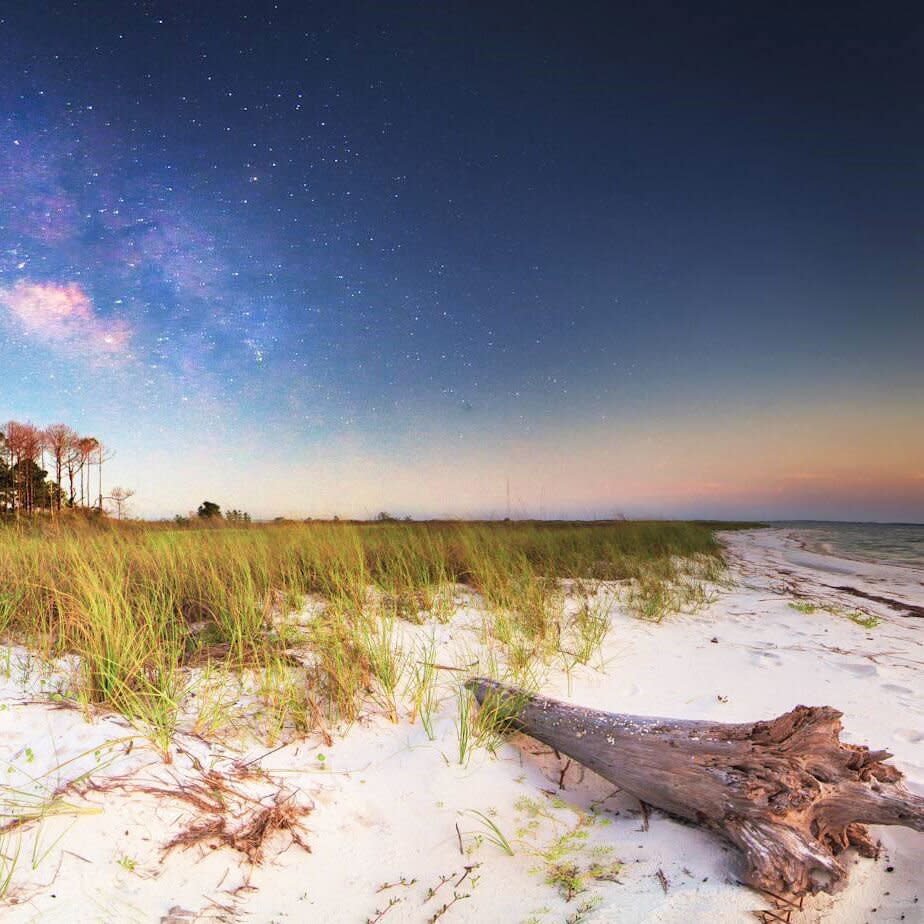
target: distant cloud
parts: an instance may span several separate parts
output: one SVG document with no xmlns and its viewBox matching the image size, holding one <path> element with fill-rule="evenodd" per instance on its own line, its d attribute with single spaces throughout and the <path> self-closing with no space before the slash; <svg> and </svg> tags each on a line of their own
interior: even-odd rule
<svg viewBox="0 0 924 924">
<path fill-rule="evenodd" d="M 85 355 L 94 359 L 106 358 L 117 359 L 124 356 L 130 344 L 132 332 L 128 323 L 122 320 L 105 318 L 96 313 L 90 298 L 78 284 L 35 283 L 20 281 L 11 288 L 0 288 L 0 306 L 6 310 L 8 317 L 20 326 L 26 334 L 40 340 L 49 346 L 63 348 L 72 353 Z"/>
</svg>

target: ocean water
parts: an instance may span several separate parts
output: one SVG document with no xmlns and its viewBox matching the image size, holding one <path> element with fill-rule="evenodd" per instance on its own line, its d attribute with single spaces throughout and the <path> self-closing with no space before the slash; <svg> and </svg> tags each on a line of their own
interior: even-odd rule
<svg viewBox="0 0 924 924">
<path fill-rule="evenodd" d="M 866 561 L 905 565 L 924 570 L 924 524 L 885 524 L 800 521 L 774 524 L 791 528 L 811 551 Z"/>
</svg>

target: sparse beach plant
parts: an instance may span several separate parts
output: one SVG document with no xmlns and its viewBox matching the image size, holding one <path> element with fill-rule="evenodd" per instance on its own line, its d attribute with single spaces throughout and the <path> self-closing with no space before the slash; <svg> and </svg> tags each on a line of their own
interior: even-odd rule
<svg viewBox="0 0 924 924">
<path fill-rule="evenodd" d="M 7 896 L 18 863 L 22 848 L 22 834 L 17 830 L 5 830 L 0 827 L 0 902 Z"/>
<path fill-rule="evenodd" d="M 455 721 L 458 745 L 457 755 L 459 764 L 463 766 L 467 765 L 470 759 L 473 746 L 472 717 L 473 712 L 472 697 L 464 686 L 459 686 L 456 693 L 457 705 L 457 715 Z"/>
<path fill-rule="evenodd" d="M 401 684 L 408 666 L 408 658 L 396 631 L 394 616 L 386 613 L 375 619 L 361 620 L 361 635 L 363 648 L 370 673 L 375 679 L 373 695 L 393 723 L 398 721 L 397 692 Z"/>
<path fill-rule="evenodd" d="M 354 611 L 351 604 L 328 607 L 324 614 L 313 622 L 309 630 L 309 646 L 313 656 L 313 668 L 307 672 L 312 695 L 325 704 L 328 717 L 332 722 L 341 719 L 351 723 L 358 717 L 363 695 L 372 682 L 372 674 L 360 627 L 362 616 Z"/>
<path fill-rule="evenodd" d="M 610 627 L 610 610 L 612 606 L 612 597 L 606 594 L 602 599 L 595 596 L 585 599 L 582 603 L 573 621 L 575 645 L 574 655 L 578 664 L 588 664 L 600 650 Z"/>
<path fill-rule="evenodd" d="M 867 629 L 871 629 L 877 627 L 881 621 L 880 617 L 873 614 L 869 614 L 858 611 L 853 611 L 845 614 L 848 619 L 862 628 Z"/>
<path fill-rule="evenodd" d="M 492 844 L 509 856 L 514 856 L 515 852 L 509 841 L 495 821 L 485 813 L 477 810 L 467 810 L 464 814 L 474 819 L 481 827 L 480 836 L 484 841 Z"/>
<path fill-rule="evenodd" d="M 436 658 L 436 637 L 431 633 L 426 639 L 418 643 L 408 685 L 408 693 L 413 705 L 411 716 L 412 722 L 419 718 L 429 740 L 435 740 L 435 732 L 433 722 L 434 714 L 438 706 L 438 698 L 436 692 L 437 677 Z"/>
<path fill-rule="evenodd" d="M 269 653 L 259 670 L 258 695 L 265 708 L 264 738 L 272 744 L 288 729 L 299 735 L 307 733 L 315 726 L 315 709 L 310 698 L 304 669 L 283 656 Z"/>
<path fill-rule="evenodd" d="M 517 693 L 513 695 L 497 693 L 489 691 L 473 716 L 473 738 L 477 746 L 481 746 L 493 754 L 514 730 L 517 716 L 529 698 L 529 690 L 517 687 Z"/>
<path fill-rule="evenodd" d="M 484 676 L 496 676 L 510 683 L 517 683 L 517 695 L 503 694 L 489 690 L 481 704 L 477 705 L 473 695 L 463 683 L 457 688 L 457 709 L 456 726 L 458 745 L 459 763 L 465 765 L 476 748 L 483 748 L 493 755 L 515 729 L 516 716 L 537 686 L 532 675 L 521 672 L 515 680 L 509 673 L 501 673 L 492 658 L 475 666 L 482 668 L 487 664 L 495 669 L 482 672 Z"/>
<path fill-rule="evenodd" d="M 566 631 L 562 631 L 559 642 L 558 662 L 566 676 L 570 692 L 573 670 L 579 665 L 587 665 L 595 656 L 600 655 L 605 640 L 610 628 L 610 616 L 612 608 L 615 604 L 615 595 L 610 592 L 594 589 L 589 592 L 582 584 L 572 589 L 581 595 L 577 610 L 568 621 Z"/>
</svg>

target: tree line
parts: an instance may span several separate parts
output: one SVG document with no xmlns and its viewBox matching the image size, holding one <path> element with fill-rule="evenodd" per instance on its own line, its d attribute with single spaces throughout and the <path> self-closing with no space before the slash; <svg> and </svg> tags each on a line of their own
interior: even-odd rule
<svg viewBox="0 0 924 924">
<path fill-rule="evenodd" d="M 28 422 L 9 421 L 0 428 L 0 515 L 33 514 L 39 512 L 60 513 L 63 507 L 102 511 L 104 501 L 113 499 L 103 495 L 103 465 L 113 455 L 98 438 L 79 434 L 67 424 L 53 424 L 43 429 Z M 113 489 L 113 494 L 126 494 L 120 489 Z"/>
</svg>

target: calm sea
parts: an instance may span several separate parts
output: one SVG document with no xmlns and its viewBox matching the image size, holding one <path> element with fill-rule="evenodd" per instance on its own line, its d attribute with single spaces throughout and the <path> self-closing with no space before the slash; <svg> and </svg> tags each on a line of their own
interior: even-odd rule
<svg viewBox="0 0 924 924">
<path fill-rule="evenodd" d="M 892 563 L 924 568 L 924 524 L 892 524 L 842 523 L 803 521 L 773 524 L 792 528 L 812 551 L 870 561 Z"/>
</svg>

